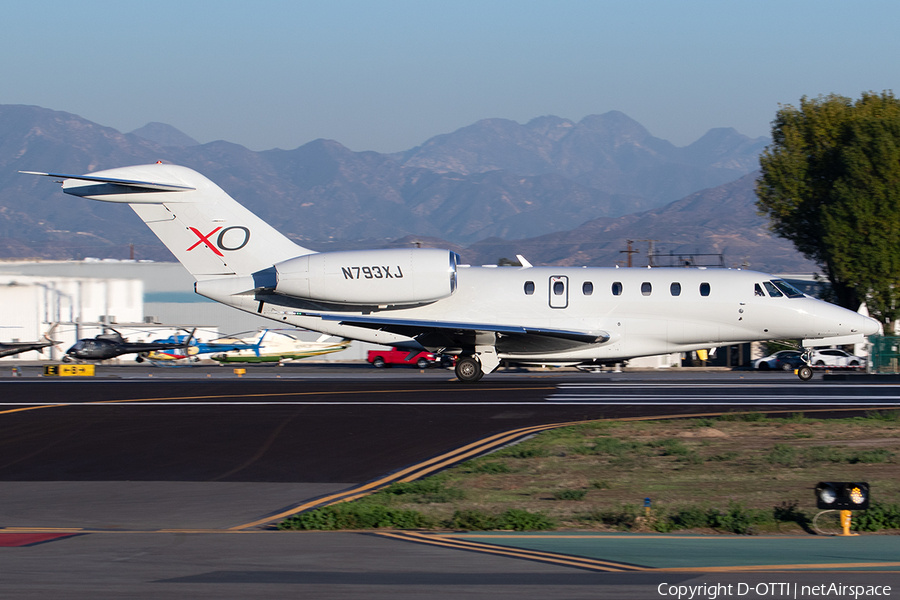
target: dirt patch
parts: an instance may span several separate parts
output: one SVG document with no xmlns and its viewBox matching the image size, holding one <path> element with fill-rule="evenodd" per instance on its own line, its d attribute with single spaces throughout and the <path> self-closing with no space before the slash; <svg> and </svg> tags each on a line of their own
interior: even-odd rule
<svg viewBox="0 0 900 600">
<path fill-rule="evenodd" d="M 705 438 L 728 437 L 730 436 L 726 433 L 717 429 L 707 427 L 696 430 L 683 431 L 678 433 L 676 437 Z"/>
</svg>

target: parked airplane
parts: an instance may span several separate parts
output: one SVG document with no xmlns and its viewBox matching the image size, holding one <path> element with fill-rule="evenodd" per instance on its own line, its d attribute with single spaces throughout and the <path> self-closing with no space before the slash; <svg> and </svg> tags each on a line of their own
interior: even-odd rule
<svg viewBox="0 0 900 600">
<path fill-rule="evenodd" d="M 152 352 L 147 355 L 149 361 L 172 361 L 197 357 L 203 354 L 211 354 L 212 359 L 222 363 L 252 363 L 279 362 L 313 357 L 343 350 L 349 346 L 350 340 L 342 340 L 336 343 L 330 342 L 306 342 L 295 337 L 291 332 L 266 329 L 246 336 L 222 338 L 205 343 L 194 342 L 188 346 Z M 173 336 L 166 341 L 184 336 Z"/>
<path fill-rule="evenodd" d="M 852 343 L 878 331 L 877 321 L 805 295 L 771 275 L 743 270 L 666 268 L 636 269 L 549 267 L 494 268 L 460 265 L 458 255 L 448 250 L 414 248 L 319 253 L 300 247 L 232 199 L 209 179 L 188 168 L 158 163 L 76 175 L 28 172 L 61 179 L 64 193 L 91 199 L 129 204 L 195 278 L 195 292 L 216 301 L 284 323 L 337 336 L 419 351 L 424 350 L 457 355 L 456 375 L 461 381 L 472 382 L 495 370 L 502 360 L 536 364 L 580 364 L 624 361 L 629 358 L 695 350 L 759 340 L 786 339 L 819 340 L 818 344 Z M 802 378 L 811 377 L 811 370 L 799 369 Z"/>
<path fill-rule="evenodd" d="M 43 349 L 58 344 L 59 342 L 52 340 L 46 334 L 43 336 L 45 341 L 29 342 L 0 342 L 0 358 L 15 355 L 33 350 L 43 352 Z"/>
<path fill-rule="evenodd" d="M 172 348 L 181 348 L 190 344 L 194 331 L 189 335 L 186 341 L 180 342 L 159 342 L 135 343 L 127 342 L 118 331 L 113 330 L 113 333 L 105 333 L 92 338 L 78 340 L 74 345 L 67 350 L 63 361 L 68 362 L 72 360 L 104 360 L 127 354 L 136 353 L 136 362 L 142 362 L 147 352 Z"/>
<path fill-rule="evenodd" d="M 224 352 L 234 350 L 258 350 L 258 345 L 229 339 L 215 340 L 205 343 L 194 339 L 188 343 L 186 335 L 174 335 L 167 338 L 151 341 L 162 343 L 178 343 L 180 346 L 151 351 L 144 355 L 148 360 L 165 362 L 192 359 L 199 360 L 199 355 Z"/>
<path fill-rule="evenodd" d="M 346 349 L 350 344 L 350 340 L 342 339 L 336 342 L 317 341 L 313 342 L 308 342 L 298 339 L 291 332 L 267 329 L 251 337 L 244 338 L 242 340 L 255 343 L 252 349 L 234 349 L 211 355 L 212 359 L 222 363 L 251 363 L 280 362 L 308 358 L 328 354 Z"/>
</svg>

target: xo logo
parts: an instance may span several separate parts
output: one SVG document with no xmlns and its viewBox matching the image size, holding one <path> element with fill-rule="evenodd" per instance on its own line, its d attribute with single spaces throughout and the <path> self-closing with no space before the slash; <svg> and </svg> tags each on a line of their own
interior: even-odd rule
<svg viewBox="0 0 900 600">
<path fill-rule="evenodd" d="M 186 250 L 190 251 L 202 244 L 207 247 L 219 257 L 224 257 L 221 251 L 234 251 L 239 250 L 246 246 L 250 238 L 250 231 L 247 227 L 241 226 L 230 226 L 223 229 L 220 225 L 210 232 L 204 235 L 201 231 L 193 227 L 187 228 L 191 231 L 200 239 Z M 217 233 L 218 233 L 213 242 L 210 238 Z"/>
</svg>

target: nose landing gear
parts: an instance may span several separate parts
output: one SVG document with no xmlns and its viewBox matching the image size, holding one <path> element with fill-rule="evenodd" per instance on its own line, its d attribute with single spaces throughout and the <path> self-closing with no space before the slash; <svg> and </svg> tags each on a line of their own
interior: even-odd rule
<svg viewBox="0 0 900 600">
<path fill-rule="evenodd" d="M 804 361 L 804 365 L 798 368 L 795 372 L 802 381 L 809 381 L 813 376 L 813 370 L 809 365 L 813 350 L 804 348 L 800 358 Z"/>
</svg>

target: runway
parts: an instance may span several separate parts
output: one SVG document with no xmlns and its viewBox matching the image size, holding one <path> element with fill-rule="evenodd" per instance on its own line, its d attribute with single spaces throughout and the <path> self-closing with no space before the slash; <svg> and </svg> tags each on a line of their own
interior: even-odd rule
<svg viewBox="0 0 900 600">
<path fill-rule="evenodd" d="M 585 374 L 573 371 L 501 373 L 474 385 L 458 384 L 449 371 L 366 371 L 356 368 L 254 369 L 239 379 L 229 370 L 101 369 L 95 379 L 69 380 L 29 377 L 0 378 L 0 534 L 42 531 L 83 534 L 24 549 L 0 549 L 11 569 L 0 576 L 0 591 L 29 589 L 22 573 L 35 573 L 47 559 L 84 586 L 84 597 L 102 597 L 86 578 L 102 581 L 106 572 L 98 564 L 76 568 L 84 551 L 102 562 L 145 564 L 145 568 L 127 569 L 133 583 L 198 597 L 215 582 L 278 584 L 271 598 L 304 592 L 327 594 L 342 588 L 350 597 L 368 582 L 381 594 L 428 591 L 437 597 L 462 592 L 537 597 L 547 585 L 563 585 L 571 597 L 593 597 L 588 586 L 568 566 L 541 566 L 508 557 L 491 558 L 449 547 L 409 551 L 415 565 L 402 563 L 409 541 L 350 534 L 257 532 L 276 516 L 319 499 L 349 493 L 390 478 L 424 475 L 557 424 L 598 419 L 646 419 L 741 412 L 784 414 L 851 415 L 900 405 L 900 386 L 867 382 L 803 382 L 782 373 L 687 373 Z M 257 555 L 281 565 L 268 550 L 278 548 L 301 561 L 264 576 Z M 210 557 L 226 552 L 229 576 L 198 575 L 211 572 Z M 315 575 L 280 575 L 315 556 Z M 624 597 L 645 597 L 620 579 L 592 584 L 617 586 Z M 368 574 L 343 587 L 336 573 L 348 569 Z M 214 585 L 209 597 L 243 597 L 237 590 Z M 186 553 L 170 545 L 179 535 L 192 550 Z M 146 551 L 155 558 L 152 578 L 146 568 Z M 368 552 L 384 552 L 374 563 Z"/>
<path fill-rule="evenodd" d="M 498 433 L 533 426 L 605 418 L 642 418 L 735 412 L 846 414 L 900 404 L 900 388 L 890 385 L 844 382 L 801 382 L 790 376 L 760 376 L 754 373 L 713 378 L 696 374 L 662 380 L 642 374 L 598 377 L 575 372 L 550 375 L 513 373 L 467 385 L 454 381 L 447 371 L 399 371 L 370 378 L 351 371 L 353 376 L 272 377 L 273 369 L 261 369 L 260 377 L 198 377 L 193 373 L 153 370 L 142 369 L 116 378 L 73 380 L 26 377 L 2 380 L 0 412 L 0 481 L 135 481 L 329 483 L 364 482 Z"/>
</svg>

